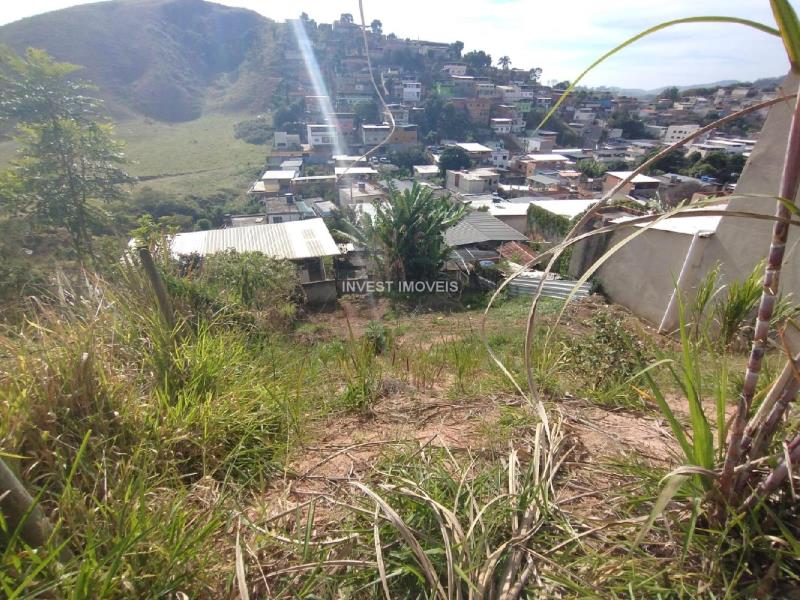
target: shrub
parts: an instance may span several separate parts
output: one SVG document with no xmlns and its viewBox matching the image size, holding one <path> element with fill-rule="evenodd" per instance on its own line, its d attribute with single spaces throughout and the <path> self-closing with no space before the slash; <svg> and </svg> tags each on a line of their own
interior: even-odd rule
<svg viewBox="0 0 800 600">
<path fill-rule="evenodd" d="M 625 383 L 635 376 L 650 359 L 649 354 L 644 343 L 625 329 L 621 318 L 600 312 L 590 321 L 591 333 L 572 346 L 568 357 L 576 372 L 583 378 L 588 393 L 595 394 L 598 401 L 614 404 L 639 402 L 638 398 Z"/>
<path fill-rule="evenodd" d="M 272 139 L 273 131 L 272 127 L 262 118 L 258 118 L 239 122 L 234 125 L 234 138 L 243 140 L 248 143 L 256 145 L 261 145 L 269 143 Z"/>
</svg>

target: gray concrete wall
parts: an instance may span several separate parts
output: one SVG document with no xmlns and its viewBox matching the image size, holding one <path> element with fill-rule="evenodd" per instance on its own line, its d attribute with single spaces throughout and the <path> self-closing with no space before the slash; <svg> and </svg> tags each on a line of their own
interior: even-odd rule
<svg viewBox="0 0 800 600">
<path fill-rule="evenodd" d="M 527 216 L 525 215 L 493 215 L 506 224 L 524 235 L 528 235 Z"/>
<path fill-rule="evenodd" d="M 335 279 L 303 283 L 301 284 L 306 296 L 307 302 L 312 305 L 318 305 L 331 303 L 336 301 L 337 297 L 337 288 Z"/>
<path fill-rule="evenodd" d="M 665 312 L 692 240 L 691 235 L 649 229 L 630 241 L 618 251 L 601 267 L 596 276 L 603 290 L 613 302 L 623 305 L 636 314 L 657 325 Z M 636 227 L 625 227 L 613 233 L 608 245 L 608 250 L 635 231 Z M 693 285 L 699 278 L 701 263 L 695 262 L 687 280 Z M 699 240 L 706 247 L 711 237 Z"/>
<path fill-rule="evenodd" d="M 776 204 L 775 197 L 778 193 L 793 104 L 792 100 L 771 106 L 764 128 L 739 180 L 735 194 L 729 204 L 729 210 L 746 211 L 772 215 Z M 722 266 L 721 271 L 725 280 L 740 279 L 750 274 L 757 263 L 766 257 L 770 246 L 772 222 L 730 217 L 723 217 L 716 233 L 704 255 L 702 268 L 705 273 L 718 261 Z M 783 293 L 791 292 L 796 299 L 800 299 L 800 256 L 798 227 L 791 227 L 781 279 L 781 289 Z M 785 94 L 797 91 L 797 76 L 789 76 L 783 87 Z M 766 196 L 763 200 L 752 196 Z"/>
</svg>

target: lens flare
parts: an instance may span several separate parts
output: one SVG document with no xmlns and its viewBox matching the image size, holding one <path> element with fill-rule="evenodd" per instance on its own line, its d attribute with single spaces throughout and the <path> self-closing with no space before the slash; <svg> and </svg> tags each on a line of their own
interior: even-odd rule
<svg viewBox="0 0 800 600">
<path fill-rule="evenodd" d="M 310 41 L 305 30 L 304 24 L 299 20 L 290 20 L 292 29 L 305 65 L 306 71 L 318 100 L 319 104 L 319 109 L 328 123 L 335 125 L 337 123 L 330 97 Z M 334 133 L 334 154 L 342 155 L 347 153 L 342 143 L 338 130 Z"/>
</svg>

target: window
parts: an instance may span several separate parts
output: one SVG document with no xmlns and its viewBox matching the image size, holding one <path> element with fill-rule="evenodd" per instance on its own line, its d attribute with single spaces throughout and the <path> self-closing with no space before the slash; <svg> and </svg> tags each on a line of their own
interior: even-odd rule
<svg viewBox="0 0 800 600">
<path fill-rule="evenodd" d="M 283 221 L 283 217 L 281 216 L 273 216 L 272 219 L 272 223 L 282 223 Z"/>
</svg>

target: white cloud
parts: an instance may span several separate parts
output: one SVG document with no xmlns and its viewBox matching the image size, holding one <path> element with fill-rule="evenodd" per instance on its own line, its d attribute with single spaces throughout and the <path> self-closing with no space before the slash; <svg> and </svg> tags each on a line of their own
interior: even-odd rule
<svg viewBox="0 0 800 600">
<path fill-rule="evenodd" d="M 771 23 L 772 18 L 767 1 L 741 0 L 676 0 L 658 3 L 635 0 L 571 0 L 559 2 L 537 2 L 533 0 L 482 0 L 458 1 L 405 0 L 401 2 L 365 0 L 365 18 L 368 23 L 375 18 L 382 20 L 385 32 L 395 32 L 398 36 L 443 41 L 463 40 L 467 49 L 484 49 L 496 58 L 505 54 L 510 55 L 514 66 L 544 68 L 544 79 L 572 79 L 593 60 L 620 42 L 646 28 L 666 20 L 697 15 L 723 15 L 741 17 Z M 739 25 L 721 24 L 691 24 L 659 32 L 625 49 L 587 77 L 586 84 L 649 88 L 670 84 L 704 83 L 724 79 L 748 79 L 781 74 L 789 68 L 780 41 L 776 38 Z M 302 10 L 318 21 L 329 22 L 348 11 L 358 20 L 358 3 L 354 0 L 301 0 L 297 2 L 268 2 L 264 0 L 220 0 L 225 4 L 249 8 L 276 20 L 296 18 Z M 4 2 L 0 9 L 0 23 L 75 3 L 62 0 L 32 0 L 26 3 Z"/>
</svg>

